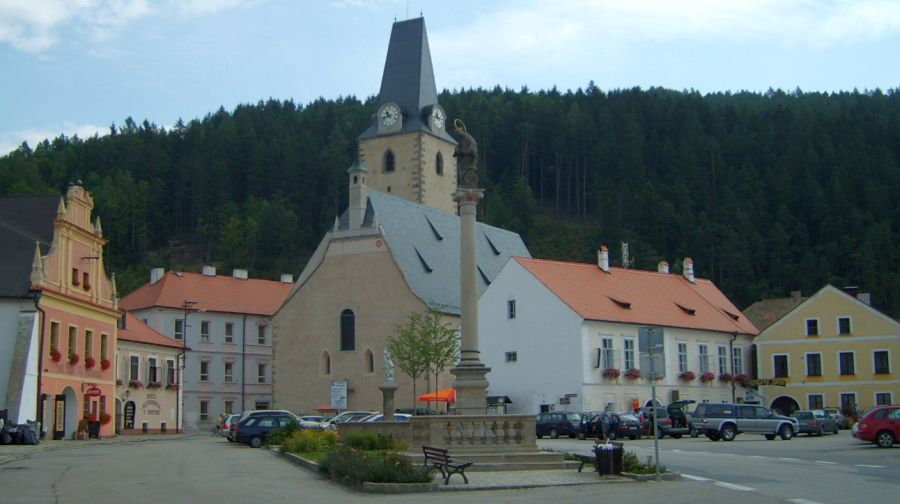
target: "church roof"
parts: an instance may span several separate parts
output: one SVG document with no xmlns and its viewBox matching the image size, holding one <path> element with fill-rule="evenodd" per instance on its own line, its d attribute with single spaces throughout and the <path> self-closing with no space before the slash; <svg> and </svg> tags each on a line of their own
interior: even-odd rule
<svg viewBox="0 0 900 504">
<path fill-rule="evenodd" d="M 412 291 L 429 306 L 445 313 L 460 314 L 460 218 L 456 215 L 377 191 L 369 189 L 367 209 L 362 228 L 371 228 L 374 221 L 382 230 L 385 241 Z M 477 275 L 479 296 L 497 275 L 511 256 L 530 257 L 530 251 L 517 233 L 478 222 L 476 231 Z M 346 211 L 340 218 L 339 228 L 346 231 L 349 226 L 348 215 Z"/>
<path fill-rule="evenodd" d="M 455 143 L 451 136 L 444 131 L 440 132 L 432 131 L 423 116 L 430 111 L 430 107 L 438 103 L 437 92 L 424 18 L 420 17 L 394 23 L 392 29 L 378 100 L 379 105 L 389 102 L 398 103 L 404 115 L 403 125 L 400 131 L 391 134 L 400 134 L 413 131 L 425 131 Z M 377 136 L 377 123 L 373 115 L 372 124 L 359 136 L 358 140 Z"/>
<path fill-rule="evenodd" d="M 35 252 L 35 246 L 39 241 L 42 255 L 48 255 L 54 234 L 54 222 L 60 202 L 60 195 L 45 196 L 0 197 L 0 273 L 0 297 L 27 297 L 31 283 L 30 278 Z"/>
<path fill-rule="evenodd" d="M 606 273 L 595 264 L 588 264 L 524 258 L 518 257 L 514 259 L 581 317 L 587 320 L 685 328 L 756 335 L 758 331 L 751 321 L 740 312 L 710 280 L 698 278 L 692 283 L 681 275 L 612 267 Z"/>
</svg>

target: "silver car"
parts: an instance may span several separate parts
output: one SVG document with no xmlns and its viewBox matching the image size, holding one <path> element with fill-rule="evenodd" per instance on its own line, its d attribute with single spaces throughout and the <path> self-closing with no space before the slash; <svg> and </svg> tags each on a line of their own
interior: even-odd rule
<svg viewBox="0 0 900 504">
<path fill-rule="evenodd" d="M 827 433 L 838 434 L 838 423 L 829 415 L 823 410 L 798 410 L 793 412 L 792 416 L 798 420 L 799 424 L 799 433 L 806 433 L 809 435 L 817 435 L 821 436 Z"/>
</svg>

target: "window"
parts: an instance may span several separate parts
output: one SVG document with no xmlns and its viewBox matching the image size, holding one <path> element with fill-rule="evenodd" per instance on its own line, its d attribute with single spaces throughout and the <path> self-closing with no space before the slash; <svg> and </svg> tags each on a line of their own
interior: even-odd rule
<svg viewBox="0 0 900 504">
<path fill-rule="evenodd" d="M 624 369 L 628 370 L 636 368 L 635 364 L 634 353 L 634 345 L 635 343 L 633 339 L 624 339 Z"/>
<path fill-rule="evenodd" d="M 605 337 L 600 340 L 601 342 L 600 357 L 601 369 L 605 369 L 616 368 L 615 363 L 613 347 L 613 339 Z"/>
<path fill-rule="evenodd" d="M 174 322 L 174 338 L 179 340 L 183 338 L 184 332 L 184 327 L 183 320 L 177 318 Z"/>
<path fill-rule="evenodd" d="M 718 371 L 720 375 L 728 372 L 727 363 L 727 348 L 724 346 L 717 346 L 718 367 Z"/>
<path fill-rule="evenodd" d="M 75 355 L 77 348 L 77 328 L 73 327 L 69 327 L 67 357 L 71 358 L 74 353 Z"/>
<path fill-rule="evenodd" d="M 818 319 L 806 319 L 806 336 L 818 336 L 819 334 L 818 323 Z"/>
<path fill-rule="evenodd" d="M 331 361 L 329 353 L 325 350 L 321 355 L 319 365 L 320 374 L 325 375 L 331 375 Z"/>
<path fill-rule="evenodd" d="M 269 409 L 269 403 L 266 401 L 256 401 L 255 404 L 255 409 L 258 410 L 265 410 Z"/>
<path fill-rule="evenodd" d="M 507 303 L 507 315 L 508 319 L 515 319 L 516 317 L 516 302 L 513 298 L 513 300 L 508 300 Z"/>
<path fill-rule="evenodd" d="M 90 282 L 90 277 L 88 272 L 83 272 L 82 279 L 82 288 L 86 291 L 90 290 L 91 285 Z"/>
<path fill-rule="evenodd" d="M 822 376 L 822 372 L 821 353 L 810 353 L 806 355 L 806 371 L 807 376 Z"/>
<path fill-rule="evenodd" d="M 699 362 L 700 364 L 699 369 L 700 373 L 704 373 L 709 372 L 709 361 L 708 348 L 707 344 L 702 343 L 698 345 L 699 357 Z"/>
<path fill-rule="evenodd" d="M 224 364 L 224 381 L 227 383 L 234 383 L 233 368 L 233 362 L 227 360 Z"/>
<path fill-rule="evenodd" d="M 209 421 L 209 400 L 199 400 L 199 417 L 200 421 Z"/>
<path fill-rule="evenodd" d="M 225 325 L 225 332 L 224 341 L 227 343 L 232 343 L 233 341 L 233 323 L 229 322 L 228 321 Z"/>
<path fill-rule="evenodd" d="M 839 375 L 855 375 L 855 361 L 853 352 L 838 352 L 839 362 Z"/>
<path fill-rule="evenodd" d="M 788 355 L 773 355 L 773 377 L 778 378 L 787 378 L 789 374 L 788 365 Z"/>
<path fill-rule="evenodd" d="M 688 370 L 688 365 L 687 344 L 684 342 L 678 342 L 677 345 L 678 370 L 679 374 Z"/>
<path fill-rule="evenodd" d="M 258 383 L 267 383 L 266 370 L 267 372 L 267 365 L 263 363 L 259 363 L 261 364 L 258 364 Z"/>
<path fill-rule="evenodd" d="M 440 176 L 444 175 L 443 174 L 443 158 L 442 153 L 438 152 L 436 155 L 435 164 L 436 170 L 436 174 Z"/>
<path fill-rule="evenodd" d="M 227 414 L 232 414 L 234 410 L 234 401 L 232 400 L 225 400 L 224 403 L 224 413 Z"/>
<path fill-rule="evenodd" d="M 84 354 L 85 358 L 92 357 L 93 355 L 93 332 L 89 330 L 85 330 L 85 335 Z"/>
<path fill-rule="evenodd" d="M 201 321 L 200 340 L 203 342 L 210 342 L 210 321 Z"/>
<path fill-rule="evenodd" d="M 384 155 L 383 162 L 383 172 L 390 173 L 395 171 L 395 160 L 393 152 L 391 150 L 387 150 Z"/>
<path fill-rule="evenodd" d="M 140 357 L 135 355 L 131 355 L 129 361 L 130 364 L 129 369 L 129 380 L 139 380 L 140 375 L 139 372 L 140 361 Z"/>
<path fill-rule="evenodd" d="M 106 408 L 106 396 L 104 395 L 100 395 L 99 398 L 99 407 L 100 411 L 104 413 L 107 411 Z"/>
<path fill-rule="evenodd" d="M 733 369 L 735 374 L 743 374 L 742 348 L 743 347 L 733 347 Z"/>
<path fill-rule="evenodd" d="M 50 351 L 59 351 L 59 322 L 51 322 L 50 327 Z"/>
<path fill-rule="evenodd" d="M 200 361 L 200 381 L 205 382 L 209 381 L 209 361 Z"/>
<path fill-rule="evenodd" d="M 73 286 L 77 286 L 80 285 L 80 278 L 79 271 L 77 268 L 73 268 L 72 271 L 72 275 L 71 282 Z"/>
<path fill-rule="evenodd" d="M 157 359 L 151 356 L 148 360 L 148 383 L 154 382 L 158 382 L 158 376 Z"/>
<path fill-rule="evenodd" d="M 355 315 L 353 311 L 349 309 L 345 309 L 341 314 L 340 323 L 340 351 L 351 351 L 355 350 Z"/>
<path fill-rule="evenodd" d="M 823 395 L 819 394 L 808 394 L 808 409 L 824 409 L 824 399 Z"/>
<path fill-rule="evenodd" d="M 517 351 L 513 351 L 509 352 L 505 352 L 505 361 L 508 363 L 513 362 L 517 362 Z"/>
<path fill-rule="evenodd" d="M 258 344 L 263 345 L 267 344 L 266 343 L 266 327 L 265 325 L 261 325 L 259 326 L 258 327 Z"/>
<path fill-rule="evenodd" d="M 857 413 L 857 407 L 856 394 L 854 393 L 840 393 L 840 402 L 841 412 L 846 416 L 853 415 Z"/>
<path fill-rule="evenodd" d="M 366 373 L 370 374 L 374 372 L 374 356 L 373 352 L 369 349 L 366 350 L 364 361 Z"/>
<path fill-rule="evenodd" d="M 838 323 L 838 333 L 841 335 L 847 335 L 851 333 L 851 322 L 850 317 L 838 317 L 837 321 Z"/>
<path fill-rule="evenodd" d="M 167 384 L 173 384 L 173 385 L 177 383 L 176 376 L 175 361 L 171 359 L 166 361 L 166 370 Z"/>
<path fill-rule="evenodd" d="M 91 407 L 91 396 L 88 395 L 84 395 L 83 400 L 83 415 L 84 417 L 89 416 Z"/>
<path fill-rule="evenodd" d="M 101 360 L 108 360 L 108 342 L 109 338 L 108 334 L 101 334 L 101 346 L 100 350 Z"/>
<path fill-rule="evenodd" d="M 887 350 L 878 350 L 873 352 L 874 366 L 873 365 L 874 374 L 890 374 L 889 353 Z"/>
<path fill-rule="evenodd" d="M 888 392 L 879 392 L 875 394 L 875 406 L 889 405 L 893 404 L 892 403 L 892 393 Z"/>
</svg>

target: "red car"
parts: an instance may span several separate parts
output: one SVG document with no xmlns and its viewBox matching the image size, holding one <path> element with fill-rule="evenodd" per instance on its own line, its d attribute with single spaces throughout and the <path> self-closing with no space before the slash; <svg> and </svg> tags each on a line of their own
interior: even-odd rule
<svg viewBox="0 0 900 504">
<path fill-rule="evenodd" d="M 860 440 L 876 443 L 880 447 L 889 449 L 900 435 L 900 405 L 876 407 L 866 414 L 858 423 L 858 431 L 853 434 Z"/>
</svg>

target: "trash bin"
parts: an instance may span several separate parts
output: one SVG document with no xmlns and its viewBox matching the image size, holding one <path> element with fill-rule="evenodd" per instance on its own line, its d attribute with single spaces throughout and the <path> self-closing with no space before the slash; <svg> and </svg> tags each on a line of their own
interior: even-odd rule
<svg viewBox="0 0 900 504">
<path fill-rule="evenodd" d="M 594 449 L 598 473 L 602 476 L 607 475 L 617 475 L 622 473 L 622 465 L 624 449 L 623 443 L 617 442 L 607 442 L 609 443 L 595 445 Z"/>
</svg>

